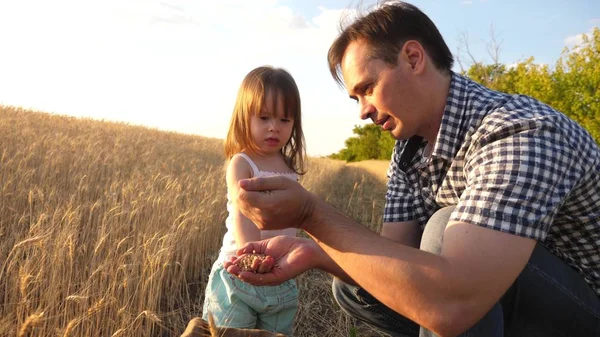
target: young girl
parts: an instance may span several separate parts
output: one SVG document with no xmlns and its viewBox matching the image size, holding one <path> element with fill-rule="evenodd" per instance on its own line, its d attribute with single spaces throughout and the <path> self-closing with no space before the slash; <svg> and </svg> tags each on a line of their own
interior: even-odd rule
<svg viewBox="0 0 600 337">
<path fill-rule="evenodd" d="M 202 317 L 206 320 L 211 313 L 217 325 L 240 328 L 256 328 L 285 334 L 291 337 L 293 321 L 298 308 L 298 291 L 294 279 L 277 286 L 254 286 L 243 282 L 229 274 L 223 267 L 223 263 L 236 255 L 236 250 L 247 242 L 260 240 L 279 235 L 296 236 L 296 229 L 292 228 L 282 230 L 262 231 L 241 213 L 234 202 L 239 192 L 238 181 L 246 178 L 263 176 L 280 175 L 296 180 L 304 173 L 304 138 L 301 125 L 301 106 L 298 88 L 293 78 L 286 70 L 266 66 L 254 69 L 246 75 L 238 92 L 229 130 L 225 142 L 225 153 L 228 160 L 226 177 L 228 202 L 227 209 L 229 214 L 226 223 L 227 229 L 219 255 L 212 268 L 206 289 Z"/>
</svg>

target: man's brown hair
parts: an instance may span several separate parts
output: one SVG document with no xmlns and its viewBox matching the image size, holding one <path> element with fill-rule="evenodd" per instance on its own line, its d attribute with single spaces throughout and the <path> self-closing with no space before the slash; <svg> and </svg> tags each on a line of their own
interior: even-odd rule
<svg viewBox="0 0 600 337">
<path fill-rule="evenodd" d="M 380 59 L 392 66 L 396 66 L 398 54 L 407 40 L 417 40 L 432 59 L 434 64 L 438 69 L 449 72 L 454 64 L 453 56 L 434 23 L 420 10 L 415 6 L 408 3 L 397 2 L 385 2 L 378 8 L 366 15 L 360 16 L 350 25 L 343 29 L 331 46 L 328 53 L 329 70 L 336 81 L 343 86 L 340 66 L 347 47 L 351 42 L 359 40 L 365 41 L 371 50 L 371 58 Z"/>
</svg>

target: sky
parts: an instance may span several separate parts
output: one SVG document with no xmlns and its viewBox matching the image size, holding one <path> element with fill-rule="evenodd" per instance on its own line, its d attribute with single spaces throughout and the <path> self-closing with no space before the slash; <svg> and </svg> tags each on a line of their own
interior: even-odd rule
<svg viewBox="0 0 600 337">
<path fill-rule="evenodd" d="M 357 106 L 329 75 L 326 59 L 327 49 L 337 35 L 341 18 L 351 19 L 358 9 L 371 7 L 376 1 L 336 0 L 95 0 L 0 0 L 0 104 L 16 106 L 52 113 L 106 120 L 222 139 L 226 134 L 237 91 L 244 76 L 253 68 L 267 64 L 287 69 L 296 80 L 301 94 L 304 132 L 308 154 L 312 156 L 328 155 L 342 149 L 354 126 L 367 123 L 358 118 Z M 500 46 L 499 62 L 512 65 L 533 55 L 537 63 L 553 65 L 565 47 L 574 46 L 595 27 L 600 26 L 600 0 L 416 0 L 411 2 L 425 12 L 437 26 L 453 53 L 457 53 L 466 35 L 471 54 L 479 61 L 491 62 L 486 47 L 493 35 Z"/>
</svg>

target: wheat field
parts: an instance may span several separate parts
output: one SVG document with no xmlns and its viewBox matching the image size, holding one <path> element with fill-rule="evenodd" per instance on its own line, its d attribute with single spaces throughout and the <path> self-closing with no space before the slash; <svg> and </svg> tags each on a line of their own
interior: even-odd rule
<svg viewBox="0 0 600 337">
<path fill-rule="evenodd" d="M 136 336 L 179 336 L 190 319 L 201 314 L 204 286 L 225 230 L 225 192 L 222 147 L 222 140 L 162 131 L 125 124 L 82 119 L 26 110 L 0 105 L 0 336 Z M 320 158 L 309 158 L 309 173 L 300 180 L 304 186 L 374 231 L 379 231 L 386 184 L 380 178 L 362 167 L 347 166 L 343 162 Z M 348 318 L 336 305 L 330 293 L 331 276 L 319 271 L 310 271 L 299 277 L 300 309 L 294 328 L 296 336 L 379 336 L 377 332 Z"/>
</svg>

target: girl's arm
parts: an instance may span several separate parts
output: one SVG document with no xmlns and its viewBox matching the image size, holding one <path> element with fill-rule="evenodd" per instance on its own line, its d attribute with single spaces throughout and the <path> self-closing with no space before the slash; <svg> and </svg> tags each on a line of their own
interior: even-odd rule
<svg viewBox="0 0 600 337">
<path fill-rule="evenodd" d="M 228 192 L 232 201 L 232 208 L 231 215 L 233 219 L 234 236 L 238 248 L 243 246 L 248 242 L 261 240 L 260 230 L 258 228 L 254 223 L 243 215 L 240 211 L 237 204 L 237 198 L 239 191 L 238 181 L 242 179 L 252 178 L 252 169 L 246 160 L 241 156 L 237 155 L 232 157 L 227 168 L 226 179 Z"/>
</svg>

